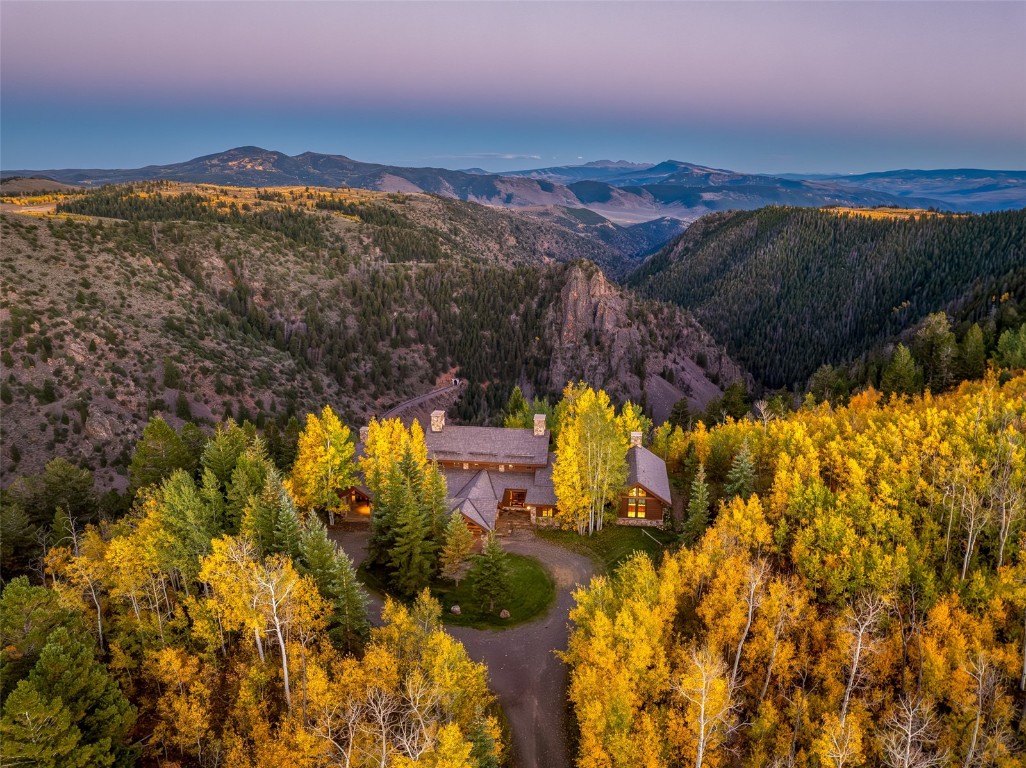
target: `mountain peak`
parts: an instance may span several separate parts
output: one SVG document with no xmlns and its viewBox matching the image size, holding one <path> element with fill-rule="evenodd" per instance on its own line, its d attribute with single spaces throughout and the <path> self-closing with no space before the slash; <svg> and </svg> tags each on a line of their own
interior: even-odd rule
<svg viewBox="0 0 1026 768">
<path fill-rule="evenodd" d="M 622 160 L 614 161 L 602 159 L 585 163 L 579 167 L 590 168 L 617 168 L 642 169 L 650 168 L 652 164 L 642 163 L 635 163 L 630 161 Z"/>
</svg>

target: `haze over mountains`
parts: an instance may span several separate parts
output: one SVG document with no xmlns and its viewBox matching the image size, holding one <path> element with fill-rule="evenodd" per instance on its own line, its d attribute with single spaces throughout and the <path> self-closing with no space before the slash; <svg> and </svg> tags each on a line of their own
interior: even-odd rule
<svg viewBox="0 0 1026 768">
<path fill-rule="evenodd" d="M 832 206 L 905 206 L 979 212 L 1026 207 L 1026 171 L 896 171 L 855 176 L 805 177 L 798 175 L 773 176 L 741 173 L 671 160 L 652 165 L 609 161 L 493 174 L 479 169 L 409 168 L 357 161 L 345 156 L 306 152 L 295 156 L 256 147 L 241 147 L 179 163 L 131 169 L 67 169 L 3 171 L 4 177 L 41 175 L 66 183 L 94 186 L 143 180 L 164 180 L 256 187 L 293 185 L 361 188 L 390 192 L 424 192 L 495 206 L 530 209 L 554 207 L 588 209 L 616 223 L 629 224 L 670 217 L 691 221 L 709 212 L 734 209 L 753 209 L 772 204 L 809 207 Z"/>
</svg>

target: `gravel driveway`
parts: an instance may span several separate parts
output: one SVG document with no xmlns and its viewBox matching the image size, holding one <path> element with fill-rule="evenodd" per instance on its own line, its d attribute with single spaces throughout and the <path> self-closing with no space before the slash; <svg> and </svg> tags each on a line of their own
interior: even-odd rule
<svg viewBox="0 0 1026 768">
<path fill-rule="evenodd" d="M 536 558 L 546 566 L 556 582 L 556 600 L 549 612 L 535 621 L 506 630 L 496 631 L 447 626 L 448 631 L 463 643 L 471 657 L 487 665 L 492 689 L 496 694 L 510 723 L 518 768 L 569 768 L 574 763 L 566 741 L 567 669 L 553 651 L 566 649 L 568 637 L 568 614 L 573 605 L 572 592 L 578 584 L 587 584 L 594 573 L 594 565 L 588 558 L 540 540 L 530 533 L 522 533 L 501 542 L 507 551 Z M 365 559 L 369 532 L 333 532 L 333 538 L 358 564 Z M 372 617 L 380 616 L 382 601 L 372 594 L 370 609 Z"/>
</svg>

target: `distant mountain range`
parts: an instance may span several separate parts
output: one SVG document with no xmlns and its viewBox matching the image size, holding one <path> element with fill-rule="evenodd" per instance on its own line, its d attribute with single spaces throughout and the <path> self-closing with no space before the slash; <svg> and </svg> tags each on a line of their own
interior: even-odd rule
<svg viewBox="0 0 1026 768">
<path fill-rule="evenodd" d="M 425 192 L 489 205 L 526 209 L 557 207 L 591 210 L 614 222 L 631 224 L 669 217 L 690 221 L 710 212 L 734 209 L 752 210 L 766 205 L 819 206 L 905 206 L 980 211 L 1026 207 L 1026 172 L 966 170 L 936 171 L 897 171 L 857 176 L 774 176 L 739 173 L 671 160 L 652 165 L 608 161 L 495 174 L 476 169 L 411 168 L 361 162 L 344 156 L 308 152 L 293 156 L 256 147 L 241 147 L 176 164 L 129 169 L 3 170 L 2 177 L 43 175 L 60 182 L 90 186 L 148 180 L 167 180 L 252 187 L 295 186 L 355 187 L 390 192 Z"/>
</svg>

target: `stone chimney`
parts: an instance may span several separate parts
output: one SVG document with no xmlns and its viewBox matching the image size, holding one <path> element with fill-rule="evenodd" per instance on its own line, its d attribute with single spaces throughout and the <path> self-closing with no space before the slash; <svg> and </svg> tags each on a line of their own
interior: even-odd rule
<svg viewBox="0 0 1026 768">
<path fill-rule="evenodd" d="M 365 426 L 360 427 L 359 436 L 359 440 L 361 444 L 366 444 L 369 436 L 369 426 Z"/>
<path fill-rule="evenodd" d="M 546 432 L 546 418 L 545 414 L 534 414 L 533 419 L 533 435 L 539 437 L 544 436 Z"/>
<path fill-rule="evenodd" d="M 431 412 L 430 423 L 431 432 L 442 432 L 445 424 L 445 410 L 436 410 Z"/>
<path fill-rule="evenodd" d="M 638 431 L 634 431 L 630 433 L 630 447 L 642 447 L 642 432 Z"/>
</svg>

